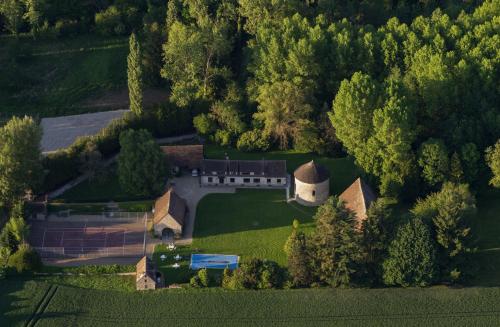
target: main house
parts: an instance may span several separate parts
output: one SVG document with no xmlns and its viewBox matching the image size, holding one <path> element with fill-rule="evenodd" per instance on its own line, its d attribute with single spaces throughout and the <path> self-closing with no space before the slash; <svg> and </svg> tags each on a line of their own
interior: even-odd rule
<svg viewBox="0 0 500 327">
<path fill-rule="evenodd" d="M 272 187 L 284 187 L 288 185 L 287 180 L 286 160 L 231 160 L 227 159 L 223 160 L 203 159 L 201 167 L 200 182 L 202 186 L 220 186 L 249 187 L 267 186 Z"/>
</svg>

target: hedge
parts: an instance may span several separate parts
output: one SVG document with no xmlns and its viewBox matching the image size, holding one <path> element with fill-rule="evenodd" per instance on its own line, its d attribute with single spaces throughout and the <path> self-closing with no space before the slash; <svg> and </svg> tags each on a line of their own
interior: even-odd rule
<svg viewBox="0 0 500 327">
<path fill-rule="evenodd" d="M 112 121 L 113 122 L 97 134 L 92 136 L 82 137 L 76 140 L 74 144 L 68 148 L 47 155 L 44 159 L 43 163 L 46 174 L 44 183 L 40 193 L 45 193 L 55 189 L 58 187 L 79 176 L 80 155 L 89 141 L 95 143 L 103 158 L 108 158 L 119 152 L 119 136 L 122 131 L 129 129 L 147 129 L 156 137 L 168 137 L 193 132 L 192 118 L 196 113 L 192 108 L 181 108 L 168 103 L 151 109 L 147 111 L 140 117 L 135 116 L 132 112 L 128 112 L 123 118 Z"/>
</svg>

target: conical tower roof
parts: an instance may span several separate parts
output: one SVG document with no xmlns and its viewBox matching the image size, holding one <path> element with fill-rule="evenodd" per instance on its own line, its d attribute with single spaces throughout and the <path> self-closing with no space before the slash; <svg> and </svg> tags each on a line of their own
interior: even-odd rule
<svg viewBox="0 0 500 327">
<path fill-rule="evenodd" d="M 315 163 L 313 159 L 307 163 L 302 165 L 296 169 L 294 173 L 294 177 L 298 180 L 304 183 L 311 184 L 317 184 L 326 181 L 330 175 L 328 170 L 324 167 L 320 165 Z"/>
</svg>

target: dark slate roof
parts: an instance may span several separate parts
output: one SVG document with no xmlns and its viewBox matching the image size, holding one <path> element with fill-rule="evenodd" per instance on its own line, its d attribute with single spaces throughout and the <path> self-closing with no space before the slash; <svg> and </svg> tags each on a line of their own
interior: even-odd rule
<svg viewBox="0 0 500 327">
<path fill-rule="evenodd" d="M 184 224 L 184 220 L 186 209 L 186 204 L 185 200 L 178 196 L 173 190 L 174 189 L 169 189 L 164 195 L 156 200 L 155 205 L 154 219 L 153 220 L 155 224 L 159 223 L 168 213 L 182 226 Z"/>
<path fill-rule="evenodd" d="M 216 171 L 216 175 L 239 176 L 249 176 L 252 172 L 254 176 L 273 177 L 286 177 L 287 173 L 286 168 L 286 160 L 225 160 L 203 159 L 202 165 L 201 174 L 205 176 L 213 176 Z"/>
<path fill-rule="evenodd" d="M 203 145 L 175 145 L 171 146 L 162 146 L 161 150 L 166 154 L 167 160 L 171 165 L 180 167 L 184 167 L 190 169 L 198 169 L 201 167 L 201 163 L 203 159 Z"/>
<path fill-rule="evenodd" d="M 311 184 L 315 184 L 323 182 L 327 180 L 330 176 L 329 172 L 326 168 L 322 166 L 317 164 L 313 160 L 302 165 L 296 169 L 294 173 L 294 177 L 298 180 L 304 183 Z"/>
<path fill-rule="evenodd" d="M 361 178 L 358 178 L 339 196 L 341 200 L 343 200 L 345 204 L 345 207 L 355 213 L 358 226 L 360 229 L 362 221 L 367 218 L 367 211 L 370 206 L 372 202 L 376 200 L 376 196 L 374 192 L 369 185 L 364 182 Z"/>
</svg>

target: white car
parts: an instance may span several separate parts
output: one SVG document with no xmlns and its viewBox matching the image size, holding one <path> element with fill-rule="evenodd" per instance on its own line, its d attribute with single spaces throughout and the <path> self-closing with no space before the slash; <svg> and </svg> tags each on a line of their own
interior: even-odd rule
<svg viewBox="0 0 500 327">
<path fill-rule="evenodd" d="M 198 177 L 198 170 L 197 169 L 193 169 L 192 172 L 192 177 Z"/>
</svg>

